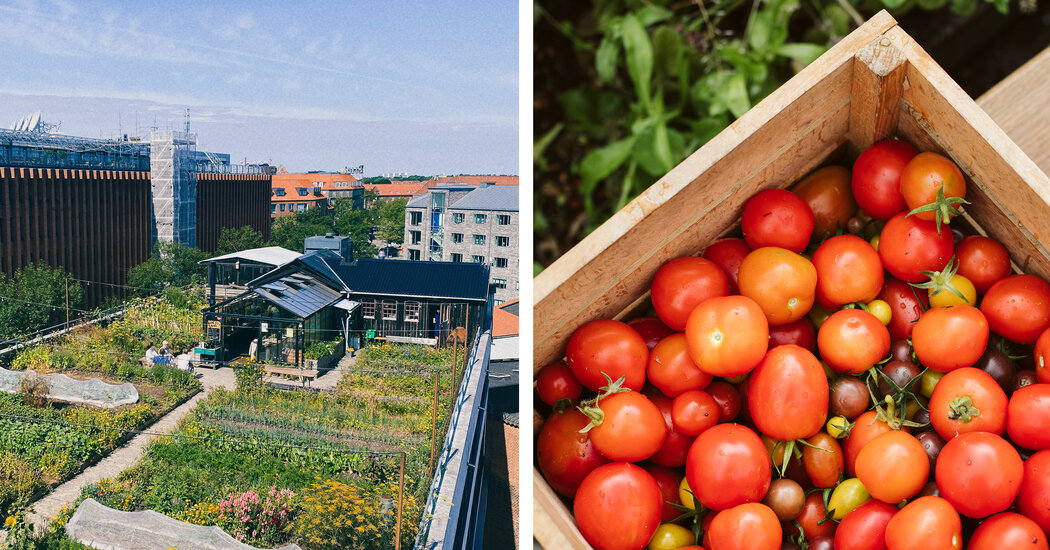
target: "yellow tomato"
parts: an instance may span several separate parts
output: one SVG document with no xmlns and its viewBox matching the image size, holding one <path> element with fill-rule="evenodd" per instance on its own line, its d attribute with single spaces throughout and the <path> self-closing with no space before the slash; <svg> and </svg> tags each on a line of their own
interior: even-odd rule
<svg viewBox="0 0 1050 550">
<path fill-rule="evenodd" d="M 850 425 L 850 421 L 843 416 L 834 416 L 827 421 L 826 428 L 827 433 L 836 439 L 841 439 L 847 436 L 849 433 L 848 429 Z"/>
<path fill-rule="evenodd" d="M 877 252 L 879 250 L 878 249 L 880 241 L 880 237 L 881 236 L 877 235 L 870 239 L 870 243 Z"/>
<path fill-rule="evenodd" d="M 876 317 L 883 325 L 887 325 L 890 322 L 892 313 L 891 308 L 888 303 L 879 299 L 871 301 L 866 305 L 870 313 Z"/>
<path fill-rule="evenodd" d="M 694 498 L 691 489 L 688 484 L 688 479 L 684 476 L 679 487 L 679 495 L 682 506 L 690 509 L 695 510 Z"/>
<path fill-rule="evenodd" d="M 679 548 L 696 544 L 695 536 L 693 532 L 679 525 L 668 523 L 659 525 L 648 545 L 648 550 L 676 550 Z"/>
<path fill-rule="evenodd" d="M 977 295 L 975 287 L 971 281 L 962 275 L 958 274 L 954 274 L 947 283 L 957 290 L 963 296 L 961 297 L 947 289 L 939 289 L 932 288 L 928 290 L 928 294 L 931 307 L 945 307 L 959 305 L 966 305 L 977 306 Z"/>
<path fill-rule="evenodd" d="M 856 478 L 850 478 L 842 482 L 834 489 L 828 502 L 828 507 L 833 513 L 833 517 L 836 521 L 840 520 L 848 513 L 871 498 L 865 486 Z"/>
</svg>

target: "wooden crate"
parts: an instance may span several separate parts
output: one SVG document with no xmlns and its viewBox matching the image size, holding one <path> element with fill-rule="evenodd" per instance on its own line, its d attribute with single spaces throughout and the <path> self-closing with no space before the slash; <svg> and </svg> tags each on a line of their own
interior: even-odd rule
<svg viewBox="0 0 1050 550">
<path fill-rule="evenodd" d="M 705 246 L 729 232 L 738 221 L 744 201 L 760 190 L 789 185 L 845 148 L 852 156 L 879 140 L 896 135 L 924 151 L 936 151 L 951 157 L 968 177 L 968 201 L 964 218 L 976 231 L 994 237 L 1007 247 L 1017 268 L 1050 279 L 1050 254 L 1043 242 L 1050 243 L 1050 180 L 886 12 L 880 12 L 685 160 L 542 273 L 534 282 L 534 372 L 563 356 L 571 333 L 585 322 L 604 318 L 623 319 L 648 304 L 650 281 L 659 267 L 671 258 L 698 254 Z M 588 548 L 568 510 L 534 467 L 534 527 L 536 539 L 546 548 Z"/>
</svg>

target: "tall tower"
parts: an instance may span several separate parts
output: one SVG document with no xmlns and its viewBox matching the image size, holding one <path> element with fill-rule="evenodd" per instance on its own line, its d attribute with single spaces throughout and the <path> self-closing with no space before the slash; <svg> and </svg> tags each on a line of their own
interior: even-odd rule
<svg viewBox="0 0 1050 550">
<path fill-rule="evenodd" d="M 150 164 L 152 188 L 152 241 L 177 242 L 187 246 L 196 246 L 196 217 L 197 177 L 194 159 L 196 152 L 196 135 L 188 132 L 152 131 L 150 135 Z"/>
</svg>

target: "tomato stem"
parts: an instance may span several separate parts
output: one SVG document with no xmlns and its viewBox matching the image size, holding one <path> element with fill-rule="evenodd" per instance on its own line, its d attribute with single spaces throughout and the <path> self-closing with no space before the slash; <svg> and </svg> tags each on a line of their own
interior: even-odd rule
<svg viewBox="0 0 1050 550">
<path fill-rule="evenodd" d="M 968 303 L 969 301 L 955 286 L 951 284 L 951 280 L 955 276 L 959 266 L 957 264 L 953 255 L 950 259 L 945 267 L 938 271 L 920 271 L 921 274 L 928 276 L 931 280 L 920 283 L 908 283 L 913 287 L 927 290 L 931 298 L 943 291 L 947 291 Z"/>
<path fill-rule="evenodd" d="M 916 208 L 908 213 L 906 217 L 923 212 L 934 212 L 937 234 L 941 235 L 941 223 L 947 225 L 952 217 L 960 215 L 962 213 L 956 205 L 961 204 L 971 204 L 962 197 L 945 197 L 944 192 L 944 182 L 942 181 L 934 201 L 930 203 Z"/>
<path fill-rule="evenodd" d="M 980 411 L 977 407 L 973 406 L 973 399 L 969 396 L 957 397 L 949 402 L 949 411 L 948 416 L 949 420 L 960 420 L 964 423 L 967 423 L 980 415 Z"/>
</svg>

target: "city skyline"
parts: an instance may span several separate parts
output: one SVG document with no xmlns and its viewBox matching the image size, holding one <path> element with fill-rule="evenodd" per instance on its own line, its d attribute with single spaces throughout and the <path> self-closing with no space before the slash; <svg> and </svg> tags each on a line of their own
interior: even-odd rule
<svg viewBox="0 0 1050 550">
<path fill-rule="evenodd" d="M 214 7 L 89 4 L 50 2 L 0 3 L 0 29 L 8 38 L 10 53 L 0 60 L 0 68 L 18 77 L 0 85 L 0 128 L 39 109 L 46 122 L 62 122 L 60 133 L 90 137 L 147 136 L 150 127 L 182 129 L 186 107 L 201 149 L 230 153 L 234 162 L 283 164 L 289 171 L 336 170 L 364 164 L 366 176 L 392 172 L 431 174 L 487 173 L 518 174 L 517 5 L 507 2 L 436 2 L 423 5 L 400 2 L 355 2 L 331 11 L 317 2 L 293 6 L 271 3 Z"/>
</svg>

